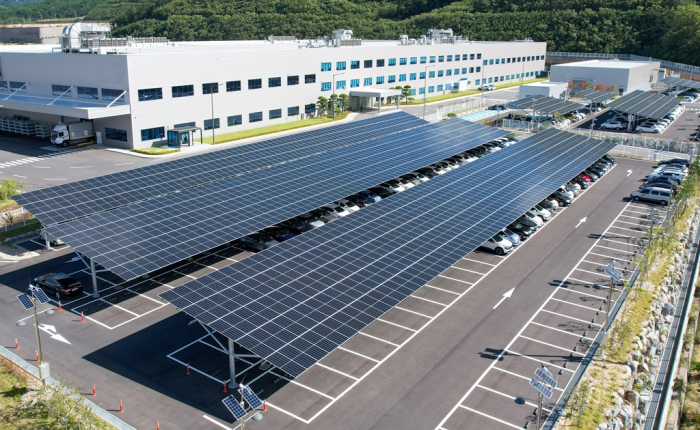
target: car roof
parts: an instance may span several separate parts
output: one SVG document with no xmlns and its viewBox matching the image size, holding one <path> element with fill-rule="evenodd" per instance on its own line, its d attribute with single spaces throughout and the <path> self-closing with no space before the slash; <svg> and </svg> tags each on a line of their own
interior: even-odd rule
<svg viewBox="0 0 700 430">
<path fill-rule="evenodd" d="M 39 276 L 38 279 L 58 279 L 69 278 L 71 277 L 64 273 L 50 273 Z"/>
</svg>

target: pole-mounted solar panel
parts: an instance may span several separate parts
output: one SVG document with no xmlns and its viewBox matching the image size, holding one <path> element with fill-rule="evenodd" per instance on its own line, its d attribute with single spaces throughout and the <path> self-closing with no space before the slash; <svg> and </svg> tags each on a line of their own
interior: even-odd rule
<svg viewBox="0 0 700 430">
<path fill-rule="evenodd" d="M 240 420 L 247 414 L 237 399 L 232 396 L 228 396 L 228 397 L 222 400 L 222 401 L 229 411 L 232 413 L 236 420 Z"/>
<path fill-rule="evenodd" d="M 246 402 L 249 404 L 252 409 L 256 409 L 263 406 L 262 402 L 249 387 L 241 384 L 238 390 L 241 394 Z"/>
<path fill-rule="evenodd" d="M 41 304 L 46 303 L 50 301 L 46 294 L 45 293 L 41 288 L 34 286 L 30 286 L 30 290 L 37 299 Z"/>
<path fill-rule="evenodd" d="M 17 296 L 18 299 L 23 306 L 24 306 L 25 310 L 29 310 L 35 306 L 33 302 L 29 296 L 25 294 L 22 294 Z"/>
</svg>

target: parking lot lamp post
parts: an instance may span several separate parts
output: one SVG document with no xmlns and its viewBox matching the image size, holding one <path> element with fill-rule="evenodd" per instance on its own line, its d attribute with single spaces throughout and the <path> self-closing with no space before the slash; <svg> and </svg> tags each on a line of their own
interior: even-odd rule
<svg viewBox="0 0 700 430">
<path fill-rule="evenodd" d="M 486 67 L 485 61 L 483 65 L 482 64 L 482 69 L 481 88 L 481 106 L 479 107 L 483 108 L 484 102 L 484 88 L 485 86 L 484 81 L 485 65 Z"/>
<path fill-rule="evenodd" d="M 335 84 L 335 77 L 341 75 L 345 75 L 344 71 L 343 73 L 334 74 L 333 77 L 333 82 L 332 84 L 333 86 L 331 98 L 333 105 L 331 108 L 332 109 L 333 121 L 335 121 L 335 111 L 337 107 L 337 101 L 335 91 L 336 91 Z M 381 111 L 381 98 L 379 102 L 380 104 L 379 110 L 380 109 Z"/>
<path fill-rule="evenodd" d="M 212 122 L 211 124 L 212 128 L 212 144 L 214 145 L 216 144 L 215 139 L 215 128 L 214 107 L 214 98 L 213 100 L 214 88 L 216 87 L 218 93 L 218 88 L 220 84 L 217 82 L 218 83 L 213 83 L 209 84 L 209 89 L 211 102 Z"/>
<path fill-rule="evenodd" d="M 594 111 L 593 103 L 594 103 L 591 99 L 591 105 L 590 103 L 591 108 L 590 110 L 592 114 L 591 127 L 590 126 L 589 138 L 592 137 L 592 131 L 593 131 L 596 118 L 597 106 L 597 102 L 596 104 L 596 108 Z M 593 80 L 593 88 L 595 88 L 595 80 Z"/>
<path fill-rule="evenodd" d="M 427 65 L 429 66 L 425 66 L 424 79 L 424 87 L 423 100 L 424 104 L 423 115 L 423 119 L 425 120 L 426 113 L 427 93 L 427 77 L 428 79 L 427 70 L 429 68 L 434 67 L 434 65 Z"/>
</svg>

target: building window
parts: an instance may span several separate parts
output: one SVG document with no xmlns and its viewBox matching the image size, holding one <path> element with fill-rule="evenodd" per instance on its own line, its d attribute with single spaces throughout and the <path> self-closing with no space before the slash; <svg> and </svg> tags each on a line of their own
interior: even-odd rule
<svg viewBox="0 0 700 430">
<path fill-rule="evenodd" d="M 516 75 L 516 79 L 517 77 L 519 80 L 520 76 L 520 73 L 517 73 Z"/>
<path fill-rule="evenodd" d="M 373 64 L 373 60 L 364 60 L 364 68 L 372 68 Z"/>
<path fill-rule="evenodd" d="M 515 63 L 516 62 L 516 58 L 514 56 L 510 61 L 510 62 Z"/>
<path fill-rule="evenodd" d="M 16 82 L 10 81 L 10 91 L 17 92 L 26 93 L 26 82 Z"/>
<path fill-rule="evenodd" d="M 488 59 L 488 64 L 490 65 L 494 65 L 494 59 L 490 59 L 489 61 Z"/>
<path fill-rule="evenodd" d="M 314 74 L 308 74 L 306 75 L 305 76 L 305 84 L 311 84 L 316 82 L 316 75 Z"/>
<path fill-rule="evenodd" d="M 305 105 L 305 113 L 307 114 L 311 114 L 315 113 L 316 109 L 316 105 L 313 103 Z"/>
<path fill-rule="evenodd" d="M 376 84 L 384 84 L 384 78 L 383 76 L 380 76 L 376 77 Z"/>
<path fill-rule="evenodd" d="M 336 81 L 336 89 L 340 90 L 344 90 L 346 87 L 346 81 L 344 80 L 340 81 Z"/>
<path fill-rule="evenodd" d="M 263 114 L 264 113 L 260 112 L 249 113 L 249 123 L 259 122 L 263 120 Z"/>
<path fill-rule="evenodd" d="M 415 73 L 411 73 L 409 77 L 410 80 L 413 81 L 417 79 L 417 74 Z"/>
<path fill-rule="evenodd" d="M 410 89 L 410 94 L 411 96 L 415 96 L 416 94 L 416 89 Z"/>
<path fill-rule="evenodd" d="M 321 86 L 321 91 L 330 91 L 332 87 L 332 83 L 330 82 L 323 82 Z"/>
<path fill-rule="evenodd" d="M 364 86 L 371 86 L 372 84 L 372 78 L 365 78 L 364 81 Z"/>
<path fill-rule="evenodd" d="M 495 63 L 496 65 L 500 64 L 500 59 L 495 59 Z M 493 60 L 491 60 L 492 62 L 493 65 Z"/>
<path fill-rule="evenodd" d="M 435 91 L 435 87 L 433 86 L 429 86 L 428 89 L 428 93 L 433 93 Z"/>
<path fill-rule="evenodd" d="M 493 83 L 493 78 L 488 78 L 488 83 Z"/>
<path fill-rule="evenodd" d="M 423 56 L 421 57 L 420 58 L 420 64 L 425 64 L 427 61 L 427 57 Z"/>
<path fill-rule="evenodd" d="M 474 67 L 470 67 L 469 69 L 469 73 L 474 73 Z"/>
<path fill-rule="evenodd" d="M 282 110 L 280 109 L 272 109 L 274 110 L 269 110 L 269 118 L 270 120 L 274 119 L 278 119 L 282 117 Z"/>
<path fill-rule="evenodd" d="M 517 57 L 517 62 L 521 62 L 521 57 Z"/>
<path fill-rule="evenodd" d="M 443 70 L 439 70 L 437 73 L 438 78 L 439 77 L 443 77 L 444 76 L 444 72 Z"/>
<path fill-rule="evenodd" d="M 99 99 L 98 89 L 97 88 L 87 87 L 77 87 L 77 89 L 78 97 L 81 98 L 97 100 Z"/>
<path fill-rule="evenodd" d="M 483 60 L 483 65 L 488 65 L 488 60 Z"/>
<path fill-rule="evenodd" d="M 400 74 L 399 77 L 399 82 L 405 82 L 406 80 L 406 74 Z"/>
<path fill-rule="evenodd" d="M 476 72 L 478 73 L 481 72 L 481 66 L 477 66 L 476 68 Z"/>
<path fill-rule="evenodd" d="M 475 58 L 475 54 L 469 54 L 469 58 L 470 60 L 474 60 Z M 464 60 L 467 60 L 467 54 L 464 55 Z"/>
<path fill-rule="evenodd" d="M 515 74 L 512 74 L 511 77 L 511 79 L 515 79 Z"/>
<path fill-rule="evenodd" d="M 445 56 L 439 56 L 438 58 L 438 62 L 444 62 L 445 60 Z"/>
<path fill-rule="evenodd" d="M 410 57 L 410 64 L 417 64 L 417 57 Z"/>
<path fill-rule="evenodd" d="M 211 130 L 212 128 L 212 119 L 205 119 L 204 122 L 204 130 Z M 215 118 L 213 121 L 213 128 L 215 129 L 219 129 L 220 127 L 220 123 L 219 118 Z"/>
<path fill-rule="evenodd" d="M 67 92 L 71 89 L 71 86 L 67 85 L 52 85 L 52 95 L 56 96 L 60 96 Z M 6 86 L 5 89 L 7 89 Z"/>
<path fill-rule="evenodd" d="M 232 126 L 241 125 L 242 123 L 242 115 L 235 115 L 227 117 L 227 123 L 229 127 Z"/>
<path fill-rule="evenodd" d="M 445 76 L 450 76 L 452 75 L 452 71 L 451 69 L 447 69 L 445 73 Z"/>
<path fill-rule="evenodd" d="M 500 78 L 500 81 L 503 81 L 504 79 L 504 78 L 502 75 Z"/>
<path fill-rule="evenodd" d="M 443 85 L 438 85 L 437 87 L 437 91 L 442 91 L 443 89 Z"/>
<path fill-rule="evenodd" d="M 8 89 L 8 81 L 0 81 L 0 91 L 7 91 Z"/>
<path fill-rule="evenodd" d="M 396 66 L 396 59 L 394 58 L 392 58 L 388 60 L 388 65 L 391 66 Z"/>
<path fill-rule="evenodd" d="M 388 81 L 386 82 L 391 83 L 397 82 L 396 81 L 396 76 L 394 75 L 389 75 L 388 77 Z"/>
<path fill-rule="evenodd" d="M 480 79 L 476 79 L 475 82 L 476 85 L 479 85 L 480 83 Z"/>
<path fill-rule="evenodd" d="M 174 128 L 191 127 L 195 127 L 196 125 L 197 124 L 193 121 L 191 122 L 176 124 L 172 127 Z"/>
<path fill-rule="evenodd" d="M 241 81 L 230 81 L 226 82 L 226 91 L 228 92 L 241 91 Z"/>
<path fill-rule="evenodd" d="M 249 90 L 258 89 L 262 88 L 262 79 L 249 79 L 248 82 L 248 88 Z"/>
<path fill-rule="evenodd" d="M 350 84 L 351 88 L 355 88 L 359 87 L 360 83 L 359 79 L 352 79 Z"/>
<path fill-rule="evenodd" d="M 352 61 L 351 62 L 351 69 L 359 69 L 360 67 L 360 61 L 358 60 L 354 60 Z"/>
<path fill-rule="evenodd" d="M 141 130 L 141 141 L 145 141 L 158 139 L 162 139 L 165 135 L 165 131 L 164 127 L 158 127 L 154 128 Z"/>
<path fill-rule="evenodd" d="M 336 65 L 336 70 L 346 70 L 346 62 L 344 61 L 342 62 L 337 62 Z"/>
<path fill-rule="evenodd" d="M 399 63 L 401 65 L 407 65 L 407 58 L 400 58 Z"/>
<path fill-rule="evenodd" d="M 531 61 L 531 57 L 529 55 L 527 58 L 527 61 Z"/>
<path fill-rule="evenodd" d="M 510 80 L 510 76 L 508 75 L 506 75 L 505 78 L 506 80 Z"/>
<path fill-rule="evenodd" d="M 128 141 L 127 137 L 127 133 L 126 130 L 110 128 L 105 128 L 105 135 L 106 139 L 126 142 Z"/>
<path fill-rule="evenodd" d="M 175 98 L 181 97 L 192 96 L 194 95 L 193 85 L 185 85 L 181 86 L 173 86 L 171 90 L 172 90 L 172 97 Z"/>
<path fill-rule="evenodd" d="M 268 78 L 268 87 L 280 87 L 281 85 L 281 77 L 270 77 L 272 78 Z"/>
<path fill-rule="evenodd" d="M 477 53 L 477 55 L 476 59 L 480 59 L 482 58 L 482 54 L 481 53 Z"/>
<path fill-rule="evenodd" d="M 460 72 L 459 69 L 454 69 L 454 75 L 459 75 Z M 466 73 L 466 68 L 465 71 Z"/>
<path fill-rule="evenodd" d="M 445 84 L 445 90 L 450 90 L 452 86 L 452 85 L 448 83 L 449 84 Z"/>
<path fill-rule="evenodd" d="M 102 88 L 102 99 L 109 101 L 115 101 L 121 103 L 125 102 L 124 94 L 124 90 L 112 89 L 106 89 Z"/>
<path fill-rule="evenodd" d="M 421 88 L 423 87 L 419 88 L 419 94 L 423 95 L 425 92 L 425 88 Z"/>
<path fill-rule="evenodd" d="M 420 72 L 420 74 L 419 78 L 421 79 L 425 79 L 426 77 L 426 73 L 424 72 Z"/>
<path fill-rule="evenodd" d="M 447 55 L 447 61 L 450 62 L 452 61 L 452 55 Z"/>
<path fill-rule="evenodd" d="M 511 61 L 511 59 L 509 58 L 507 58 L 507 63 L 510 63 Z"/>
<path fill-rule="evenodd" d="M 324 72 L 331 71 L 332 69 L 332 63 L 328 62 L 323 62 L 325 63 L 321 63 L 321 71 Z"/>
<path fill-rule="evenodd" d="M 435 71 L 430 71 L 429 74 L 429 78 L 434 78 L 435 76 Z"/>
<path fill-rule="evenodd" d="M 219 92 L 219 84 L 217 83 L 204 83 L 203 85 L 202 83 L 202 88 L 203 94 L 215 94 Z"/>
<path fill-rule="evenodd" d="M 430 56 L 430 63 L 435 63 L 436 61 L 436 56 Z"/>
<path fill-rule="evenodd" d="M 385 60 L 383 59 L 378 59 L 376 62 L 376 66 L 379 67 L 384 67 L 385 64 Z"/>
<path fill-rule="evenodd" d="M 288 107 L 288 116 L 292 116 L 299 115 L 299 106 L 294 106 L 296 107 Z"/>
</svg>

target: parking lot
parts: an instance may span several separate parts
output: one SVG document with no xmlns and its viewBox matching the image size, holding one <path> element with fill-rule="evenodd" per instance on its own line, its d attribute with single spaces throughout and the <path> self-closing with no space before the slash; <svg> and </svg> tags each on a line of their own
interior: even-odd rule
<svg viewBox="0 0 700 430">
<path fill-rule="evenodd" d="M 343 428 L 374 425 L 378 428 L 435 428 L 439 423 L 444 429 L 473 428 L 465 423 L 484 423 L 481 428 L 520 427 L 532 416 L 535 393 L 526 380 L 541 362 L 551 363 L 563 388 L 605 315 L 599 309 L 607 292 L 601 272 L 611 257 L 630 265 L 646 226 L 647 205 L 625 201 L 652 165 L 619 159 L 616 167 L 566 209 L 556 211 L 554 219 L 512 253 L 504 257 L 480 251 L 472 252 L 295 380 L 244 350 L 237 350 L 237 375 L 267 402 L 269 410 L 263 421 L 246 423 L 252 428 Z M 223 337 L 210 335 L 199 325 L 158 298 L 158 294 L 246 257 L 246 253 L 226 246 L 184 263 L 163 269 L 154 276 L 125 283 L 99 272 L 100 298 L 94 299 L 86 291 L 84 296 L 62 302 L 63 312 L 40 316 L 40 323 L 51 324 L 70 344 L 45 337 L 45 353 L 54 373 L 87 390 L 95 383 L 99 388 L 98 404 L 113 410 L 122 397 L 126 411 L 119 416 L 138 428 L 149 428 L 158 419 L 163 428 L 211 429 L 231 426 L 232 418 L 220 402 L 229 372 Z M 71 273 L 89 287 L 89 269 L 67 249 L 40 251 L 37 259 L 0 268 L 0 297 L 10 311 L 2 314 L 2 343 L 9 347 L 17 336 L 21 346 L 18 354 L 33 362 L 32 325 L 14 325 L 28 316 L 15 305 L 15 295 L 26 287 L 28 277 L 51 271 Z M 40 249 L 39 243 L 25 243 L 26 248 Z"/>
</svg>

